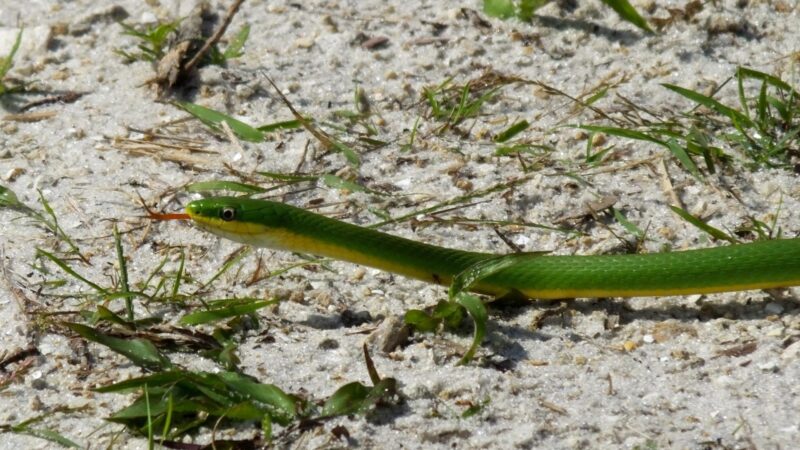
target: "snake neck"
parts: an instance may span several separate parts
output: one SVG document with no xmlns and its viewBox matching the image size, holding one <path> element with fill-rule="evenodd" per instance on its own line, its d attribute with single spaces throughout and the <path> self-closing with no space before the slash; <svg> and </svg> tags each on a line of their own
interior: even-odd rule
<svg viewBox="0 0 800 450">
<path fill-rule="evenodd" d="M 267 232 L 230 236 L 236 240 L 258 247 L 263 247 L 300 253 L 307 253 L 346 261 L 441 285 L 449 285 L 454 276 L 476 263 L 495 255 L 445 248 L 423 243 L 328 218 L 297 209 L 283 221 L 282 226 L 272 228 Z M 491 289 L 482 289 L 488 293 L 496 293 Z"/>
</svg>

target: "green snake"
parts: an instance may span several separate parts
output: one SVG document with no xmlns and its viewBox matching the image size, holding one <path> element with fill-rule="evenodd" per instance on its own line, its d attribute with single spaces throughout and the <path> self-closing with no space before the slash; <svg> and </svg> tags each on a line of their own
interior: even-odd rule
<svg viewBox="0 0 800 450">
<path fill-rule="evenodd" d="M 523 259 L 480 280 L 471 287 L 473 291 L 499 297 L 513 295 L 536 299 L 558 299 L 582 297 L 624 297 L 682 295 L 786 287 L 800 285 L 800 238 L 755 241 L 751 243 L 675 252 L 640 254 L 572 256 L 546 254 Z M 190 219 L 200 228 L 220 236 L 253 246 L 323 256 L 364 265 L 433 283 L 448 285 L 459 274 L 476 264 L 499 255 L 439 247 L 391 235 L 329 218 L 281 203 L 238 197 L 217 197 L 192 201 L 186 206 L 186 214 L 162 214 L 155 217 L 165 219 Z"/>
</svg>

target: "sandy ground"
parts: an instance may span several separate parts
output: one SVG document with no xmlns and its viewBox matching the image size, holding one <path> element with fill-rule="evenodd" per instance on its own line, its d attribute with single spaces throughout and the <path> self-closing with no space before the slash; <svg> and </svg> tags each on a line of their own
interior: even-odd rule
<svg viewBox="0 0 800 450">
<path fill-rule="evenodd" d="M 396 216 L 528 175 L 526 183 L 479 198 L 469 206 L 436 216 L 550 224 L 609 194 L 629 220 L 649 230 L 646 251 L 718 245 L 668 210 L 675 199 L 719 228 L 734 229 L 752 216 L 769 223 L 774 217 L 786 237 L 800 233 L 800 194 L 795 173 L 781 169 L 750 171 L 735 151 L 733 164 L 702 182 L 691 177 L 661 148 L 621 139 L 599 168 L 584 164 L 585 138 L 568 124 L 608 122 L 535 84 L 506 85 L 478 118 L 461 126 L 467 135 L 432 133 L 437 124 L 424 118 L 412 150 L 403 150 L 415 121 L 426 110 L 420 102 L 422 88 L 452 78 L 461 84 L 489 70 L 541 82 L 577 97 L 609 85 L 609 95 L 595 105 L 611 116 L 625 112 L 623 98 L 657 113 L 683 111 L 691 106 L 659 83 L 706 91 L 726 81 L 740 64 L 780 76 L 797 87 L 800 11 L 792 0 L 710 1 L 691 20 L 680 19 L 651 37 L 622 22 L 597 1 L 580 1 L 572 11 L 549 4 L 532 24 L 482 18 L 480 2 L 246 1 L 230 29 L 253 26 L 244 56 L 225 67 L 201 69 L 201 89 L 190 92 L 192 100 L 258 125 L 292 118 L 258 71 L 264 69 L 306 115 L 335 122 L 334 111 L 353 110 L 354 91 L 361 87 L 372 105 L 378 136 L 390 144 L 363 154 L 361 166 L 353 169 L 341 154 L 323 154 L 307 132 L 276 133 L 264 144 L 237 143 L 211 134 L 198 122 L 182 122 L 160 130 L 204 143 L 206 152 L 163 151 L 138 157 L 120 139 L 142 139 L 140 132 L 187 116 L 167 103 L 158 103 L 146 82 L 154 75 L 148 62 L 125 63 L 113 50 L 134 48 L 115 19 L 137 24 L 186 14 L 194 6 L 190 1 L 0 1 L 0 53 L 7 52 L 20 23 L 27 29 L 13 74 L 53 93 L 76 91 L 86 94 L 74 103 L 46 105 L 33 111 L 54 113 L 38 122 L 0 121 L 0 181 L 29 205 L 39 207 L 37 189 L 50 201 L 64 229 L 90 258 L 91 265 L 75 263 L 76 270 L 108 286 L 115 271 L 112 223 L 124 230 L 132 282 L 142 281 L 166 254 L 173 255 L 165 270 L 176 270 L 179 245 L 186 250 L 188 279 L 206 280 L 238 246 L 177 222 L 145 227 L 135 194 L 171 212 L 195 197 L 180 190 L 187 182 L 234 178 L 232 172 L 336 173 L 395 195 L 381 196 L 305 184 L 276 191 L 284 201 L 361 224 L 378 222 L 372 208 Z M 456 367 L 470 334 L 418 335 L 390 353 L 373 352 L 378 371 L 399 379 L 404 403 L 364 417 L 341 418 L 283 441 L 297 448 L 348 446 L 396 448 L 794 448 L 800 440 L 800 315 L 796 289 L 775 296 L 762 292 L 679 297 L 593 300 L 493 309 L 488 336 L 475 363 Z M 292 299 L 262 313 L 264 329 L 245 335 L 239 353 L 244 371 L 288 391 L 322 399 L 347 381 L 368 381 L 360 347 L 370 330 L 407 310 L 433 305 L 446 294 L 442 288 L 343 263 L 299 268 L 251 286 L 246 283 L 260 257 L 270 270 L 296 262 L 296 256 L 259 250 L 216 283 L 215 296 L 280 296 Z M 55 239 L 17 214 L 0 210 L 0 249 L 7 274 L 0 288 L 2 347 L 8 354 L 30 346 L 37 348 L 25 371 L 0 391 L 0 424 L 9 425 L 68 406 L 82 410 L 49 415 L 36 427 L 53 429 L 87 448 L 144 448 L 147 442 L 102 419 L 131 402 L 132 396 L 92 393 L 91 388 L 141 374 L 138 368 L 105 348 L 43 329 L 23 311 L 35 306 L 57 312 L 94 307 L 80 298 L 47 296 L 87 290 L 72 282 L 55 290 L 41 287 L 44 281 L 69 278 L 35 257 L 36 247 L 53 248 Z M 592 221 L 573 225 L 587 234 L 583 238 L 537 228 L 501 227 L 501 231 L 524 249 L 586 254 L 619 251 L 622 228 L 611 219 L 607 228 Z M 406 222 L 385 227 L 385 231 L 440 245 L 506 253 L 509 249 L 489 225 L 424 224 L 432 217 L 421 215 L 416 226 Z M 528 174 L 517 158 L 495 156 L 490 137 L 520 118 L 533 123 L 524 139 L 555 148 L 546 158 L 527 157 Z M 636 1 L 646 17 L 665 18 L 687 6 L 686 1 Z M 53 448 L 56 444 L 28 436 L 0 433 L 0 448 Z M 190 369 L 213 370 L 212 362 L 185 353 L 172 358 Z M 385 45 L 368 50 L 359 44 L 363 36 L 389 38 Z M 732 82 L 716 96 L 728 105 L 738 102 Z M 4 106 L 9 113 L 36 97 L 17 97 Z M 337 425 L 346 426 L 351 438 L 340 442 L 331 431 Z M 217 437 L 247 437 L 247 429 L 225 429 Z M 485 402 L 478 414 L 462 420 L 462 411 Z M 203 430 L 194 441 L 206 444 L 211 431 Z"/>
</svg>

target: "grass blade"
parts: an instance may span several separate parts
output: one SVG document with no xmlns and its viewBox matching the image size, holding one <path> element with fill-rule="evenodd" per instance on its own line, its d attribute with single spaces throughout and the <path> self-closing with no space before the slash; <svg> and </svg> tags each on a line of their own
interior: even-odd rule
<svg viewBox="0 0 800 450">
<path fill-rule="evenodd" d="M 701 105 L 713 110 L 722 115 L 728 118 L 736 124 L 747 127 L 753 127 L 754 125 L 751 119 L 744 114 L 723 104 L 712 98 L 700 93 L 678 86 L 667 83 L 662 83 L 663 86 Z"/>
<path fill-rule="evenodd" d="M 249 36 L 250 30 L 250 25 L 244 25 L 241 29 L 234 37 L 230 42 L 226 49 L 223 53 L 223 59 L 225 60 L 239 57 L 243 55 L 243 49 L 246 42 Z"/>
<path fill-rule="evenodd" d="M 135 364 L 144 368 L 163 369 L 171 367 L 171 362 L 159 352 L 152 342 L 140 338 L 124 339 L 118 338 L 106 335 L 88 326 L 76 323 L 65 323 L 63 324 L 81 336 L 85 339 L 98 343 L 107 347 L 111 350 L 125 356 Z"/>
<path fill-rule="evenodd" d="M 367 399 L 371 389 L 359 382 L 351 382 L 337 389 L 328 399 L 323 406 L 321 412 L 321 417 L 331 417 L 356 413 L 361 409 L 363 402 Z"/>
<path fill-rule="evenodd" d="M 297 129 L 302 127 L 302 124 L 299 120 L 295 119 L 294 120 L 282 121 L 264 125 L 257 127 L 258 130 L 264 133 L 267 133 L 279 130 Z"/>
<path fill-rule="evenodd" d="M 470 348 L 463 356 L 458 364 L 462 365 L 468 363 L 473 357 L 485 334 L 487 315 L 486 308 L 477 296 L 464 293 L 477 282 L 501 270 L 528 259 L 540 256 L 548 252 L 533 252 L 529 253 L 515 253 L 486 259 L 473 265 L 457 275 L 453 280 L 449 288 L 448 297 L 451 303 L 456 302 L 465 308 L 470 315 L 474 323 L 473 343 Z"/>
<path fill-rule="evenodd" d="M 515 8 L 512 0 L 484 0 L 483 5 L 483 11 L 489 16 L 499 18 L 504 20 L 515 16 Z"/>
<path fill-rule="evenodd" d="M 201 291 L 205 289 L 209 286 L 214 282 L 234 265 L 247 255 L 249 254 L 253 247 L 246 246 L 242 246 L 230 255 L 223 264 L 222 266 L 210 279 L 203 283 L 199 289 Z"/>
<path fill-rule="evenodd" d="M 0 96 L 17 89 L 18 88 L 10 88 L 3 83 L 3 80 L 13 66 L 13 60 L 20 46 L 24 28 L 21 28 L 17 35 L 14 43 L 8 55 L 4 57 L 0 57 Z"/>
<path fill-rule="evenodd" d="M 25 426 L 15 426 L 10 428 L 10 431 L 14 433 L 27 435 L 46 440 L 60 445 L 67 448 L 73 448 L 82 449 L 84 447 L 56 432 L 48 429 L 36 429 Z"/>
<path fill-rule="evenodd" d="M 549 252 L 527 252 L 525 253 L 514 253 L 488 258 L 473 265 L 458 274 L 452 281 L 448 293 L 448 297 L 452 302 L 458 294 L 468 290 L 475 284 L 481 280 L 501 270 L 525 260 L 541 256 Z"/>
<path fill-rule="evenodd" d="M 404 323 L 411 326 L 414 329 L 421 332 L 431 332 L 435 331 L 441 321 L 437 320 L 421 310 L 413 309 L 407 311 L 404 316 Z"/>
<path fill-rule="evenodd" d="M 457 364 L 462 365 L 469 363 L 483 340 L 486 331 L 486 323 L 488 319 L 488 313 L 482 301 L 477 296 L 463 293 L 459 293 L 456 297 L 456 301 L 467 310 L 473 321 L 474 326 L 473 337 L 473 341 L 470 347 Z"/>
<path fill-rule="evenodd" d="M 736 75 L 740 80 L 746 78 L 756 79 L 767 83 L 777 88 L 793 95 L 796 97 L 800 96 L 790 85 L 779 78 L 775 76 L 749 68 L 743 67 L 738 67 Z"/>
<path fill-rule="evenodd" d="M 316 181 L 319 177 L 318 175 L 296 174 L 287 174 L 272 172 L 256 172 L 263 176 L 274 180 L 288 182 L 293 183 L 297 183 L 307 181 Z"/>
<path fill-rule="evenodd" d="M 601 0 L 606 4 L 612 8 L 620 17 L 638 27 L 650 33 L 654 33 L 645 19 L 641 17 L 634 7 L 626 0 Z"/>
<path fill-rule="evenodd" d="M 531 125 L 525 120 L 523 120 L 515 123 L 494 137 L 493 141 L 497 143 L 504 143 L 512 138 L 529 127 Z"/>
<path fill-rule="evenodd" d="M 280 412 L 280 416 L 281 420 L 294 418 L 297 413 L 296 407 L 297 399 L 293 396 L 289 395 L 274 385 L 259 383 L 249 378 L 234 372 L 221 372 L 219 375 L 220 379 L 232 390 L 247 397 L 270 406 Z"/>
<path fill-rule="evenodd" d="M 124 254 L 119 232 L 116 223 L 113 228 L 113 232 L 115 243 L 115 247 L 118 259 L 120 280 L 120 292 L 125 295 L 127 318 L 128 321 L 133 321 L 134 319 L 133 297 L 126 294 L 130 293 L 126 260 Z"/>
<path fill-rule="evenodd" d="M 37 248 L 37 255 L 46 257 L 62 269 L 63 271 L 86 284 L 102 295 L 109 295 L 109 291 L 83 277 L 74 270 L 64 261 L 52 254 L 40 248 Z"/>
<path fill-rule="evenodd" d="M 615 208 L 611 208 L 614 216 L 618 223 L 624 227 L 627 231 L 633 235 L 638 239 L 644 239 L 644 232 L 635 224 L 631 222 L 626 218 L 622 212 Z"/>
<path fill-rule="evenodd" d="M 733 244 L 739 243 L 739 241 L 723 231 L 712 226 L 703 221 L 699 218 L 691 214 L 687 211 L 678 207 L 670 205 L 671 209 L 682 218 L 691 224 L 715 238 L 718 239 L 727 241 Z"/>
<path fill-rule="evenodd" d="M 667 147 L 673 155 L 696 180 L 703 182 L 703 176 L 694 162 L 683 147 L 682 148 L 674 138 L 670 138 L 667 142 Z"/>
<path fill-rule="evenodd" d="M 646 133 L 634 130 L 630 130 L 622 128 L 605 126 L 581 125 L 578 128 L 594 132 L 599 132 L 614 136 L 638 140 L 646 141 L 661 145 L 666 147 L 668 145 L 665 142 Z"/>
<path fill-rule="evenodd" d="M 329 136 L 329 140 L 333 148 L 344 155 L 346 160 L 352 165 L 356 167 L 360 164 L 360 158 L 357 152 L 353 149 L 337 139 Z"/>
<path fill-rule="evenodd" d="M 184 325 L 199 325 L 226 319 L 252 313 L 264 307 L 279 303 L 280 299 L 275 299 L 267 301 L 255 301 L 255 299 L 235 299 L 233 300 L 227 300 L 221 305 L 206 311 L 201 311 L 185 315 L 180 319 L 180 323 Z"/>
<path fill-rule="evenodd" d="M 204 192 L 225 190 L 235 192 L 250 194 L 262 193 L 268 190 L 259 186 L 241 183 L 240 182 L 212 180 L 213 181 L 208 181 L 193 183 L 186 186 L 185 189 L 188 192 Z"/>
<path fill-rule="evenodd" d="M 262 142 L 264 139 L 264 134 L 256 128 L 223 113 L 192 103 L 183 101 L 174 101 L 174 105 L 184 110 L 199 120 L 207 126 L 217 132 L 222 132 L 221 123 L 225 121 L 236 136 L 243 140 L 250 142 Z"/>
<path fill-rule="evenodd" d="M 177 272 L 176 272 L 172 290 L 171 292 L 171 296 L 174 300 L 178 298 L 179 290 L 183 278 L 185 265 L 185 253 L 183 247 L 181 247 L 180 252 L 179 266 Z"/>
</svg>

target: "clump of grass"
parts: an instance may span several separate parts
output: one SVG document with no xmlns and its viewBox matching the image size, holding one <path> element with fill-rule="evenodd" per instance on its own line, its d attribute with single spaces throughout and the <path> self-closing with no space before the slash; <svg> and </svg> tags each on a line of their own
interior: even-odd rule
<svg viewBox="0 0 800 450">
<path fill-rule="evenodd" d="M 258 326 L 257 310 L 277 303 L 276 299 L 236 298 L 206 300 L 209 287 L 246 255 L 247 251 L 236 251 L 208 281 L 197 281 L 185 271 L 182 251 L 178 269 L 172 273 L 162 273 L 167 257 L 152 270 L 144 282 L 136 282 L 130 275 L 120 235 L 115 226 L 113 236 L 118 265 L 113 285 L 93 281 L 68 261 L 39 248 L 38 256 L 55 265 L 68 276 L 92 289 L 88 294 L 68 294 L 72 297 L 84 297 L 87 301 L 74 320 L 60 324 L 63 328 L 121 355 L 148 374 L 141 377 L 99 388 L 98 392 L 134 392 L 139 394 L 130 405 L 114 413 L 107 420 L 125 425 L 131 432 L 145 436 L 150 442 L 168 446 L 195 432 L 201 427 L 218 427 L 225 424 L 239 427 L 256 426 L 257 438 L 233 445 L 262 445 L 273 440 L 273 423 L 285 427 L 285 435 L 300 429 L 302 424 L 319 423 L 341 415 L 364 414 L 397 396 L 397 382 L 393 377 L 380 377 L 365 347 L 364 356 L 371 384 L 352 382 L 339 387 L 330 397 L 317 401 L 286 392 L 275 385 L 263 382 L 242 372 L 239 367 L 238 347 L 240 331 Z M 135 297 L 149 303 L 170 304 L 188 309 L 175 325 L 165 324 L 162 315 L 140 316 L 144 308 L 133 310 Z M 193 371 L 180 366 L 171 360 L 170 352 L 190 352 L 214 361 L 220 369 L 212 373 Z M 24 422 L 8 431 L 29 434 L 70 446 L 70 440 L 51 431 L 34 429 Z M 22 208 L 12 192 L 4 188 L 0 192 L 1 205 Z M 217 184 L 211 186 L 249 190 L 253 187 L 241 183 Z M 125 299 L 123 311 L 112 302 Z M 213 327 L 211 333 L 197 327 Z M 202 306 L 194 311 L 189 308 L 193 304 Z M 46 289 L 42 296 L 55 295 Z M 152 283 L 160 275 L 161 281 Z"/>
<path fill-rule="evenodd" d="M 120 22 L 120 26 L 124 29 L 123 34 L 137 38 L 139 41 L 136 46 L 139 52 L 131 53 L 121 49 L 114 50 L 129 63 L 141 60 L 153 62 L 158 61 L 164 56 L 169 40 L 171 34 L 176 31 L 181 21 L 173 21 L 165 23 L 157 23 L 153 25 L 146 25 L 142 27 L 138 27 Z"/>
<path fill-rule="evenodd" d="M 505 20 L 515 17 L 523 21 L 528 22 L 532 20 L 536 10 L 553 0 L 484 0 L 483 5 L 484 11 L 487 15 L 500 18 Z M 627 0 L 601 0 L 610 7 L 623 19 L 643 30 L 652 33 L 653 31 L 647 22 Z"/>
<path fill-rule="evenodd" d="M 680 216 L 684 221 L 698 229 L 714 239 L 719 240 L 726 241 L 732 244 L 738 244 L 743 241 L 739 237 L 749 236 L 764 240 L 780 238 L 782 234 L 782 230 L 777 224 L 780 213 L 780 205 L 777 211 L 773 215 L 773 219 L 769 224 L 759 220 L 754 217 L 748 217 L 748 222 L 738 227 L 732 232 L 719 229 L 709 224 L 701 218 L 696 216 L 681 208 L 674 206 L 670 206 L 673 212 Z"/>
<path fill-rule="evenodd" d="M 135 26 L 120 22 L 124 35 L 132 36 L 138 40 L 136 47 L 138 51 L 130 52 L 117 48 L 114 52 L 123 57 L 127 63 L 142 61 L 156 62 L 161 60 L 169 50 L 172 37 L 177 31 L 182 21 L 177 20 L 168 22 L 142 26 Z M 245 25 L 234 37 L 223 51 L 218 45 L 213 45 L 201 64 L 225 66 L 229 60 L 241 57 L 250 32 L 250 25 Z M 197 42 L 201 45 L 202 41 Z"/>
<path fill-rule="evenodd" d="M 703 180 L 704 176 L 695 159 L 702 158 L 706 172 L 715 173 L 717 164 L 728 162 L 732 157 L 722 149 L 726 146 L 739 150 L 747 159 L 746 165 L 752 169 L 763 167 L 777 167 L 790 168 L 793 157 L 800 156 L 800 96 L 796 90 L 778 77 L 752 69 L 739 67 L 735 76 L 739 97 L 738 108 L 724 104 L 708 95 L 672 84 L 662 84 L 665 88 L 693 102 L 694 106 L 688 111 L 677 117 L 663 119 L 657 122 L 630 127 L 585 125 L 580 127 L 592 132 L 600 132 L 619 137 L 650 142 L 664 147 L 678 160 L 681 166 L 698 180 Z M 753 81 L 760 84 L 754 96 L 748 85 Z"/>
<path fill-rule="evenodd" d="M 371 386 L 354 381 L 341 386 L 318 407 L 316 403 L 298 395 L 287 393 L 278 387 L 237 371 L 194 372 L 176 367 L 95 389 L 103 393 L 140 393 L 132 404 L 113 414 L 108 420 L 125 425 L 130 431 L 146 436 L 151 440 L 158 439 L 163 446 L 180 440 L 203 426 L 216 427 L 226 424 L 254 424 L 261 433 L 249 443 L 273 441 L 273 424 L 279 424 L 291 433 L 303 423 L 320 423 L 340 415 L 365 414 L 379 404 L 388 401 L 397 394 L 397 380 L 389 377 L 380 377 L 365 346 L 364 355 Z"/>
<path fill-rule="evenodd" d="M 480 85 L 476 83 L 467 83 L 461 86 L 455 85 L 452 78 L 448 78 L 438 85 L 424 88 L 423 95 L 429 107 L 428 117 L 443 123 L 437 130 L 438 133 L 454 129 L 467 119 L 478 117 L 484 104 L 496 95 L 500 86 Z"/>
<path fill-rule="evenodd" d="M 800 94 L 786 82 L 776 76 L 744 67 L 739 67 L 735 75 L 739 100 L 739 110 L 724 104 L 707 95 L 671 84 L 664 84 L 665 87 L 695 103 L 696 107 L 688 114 L 697 128 L 702 129 L 705 137 L 716 136 L 718 130 L 723 130 L 718 139 L 740 150 L 751 160 L 750 166 L 754 168 L 763 167 L 788 167 L 792 156 L 800 156 Z M 752 81 L 760 83 L 756 95 L 748 94 L 746 83 Z M 698 106 L 714 112 L 722 118 L 721 122 L 709 117 L 707 113 L 698 111 Z"/>
<path fill-rule="evenodd" d="M 480 281 L 501 270 L 531 258 L 539 257 L 547 252 L 535 252 L 531 253 L 516 253 L 488 258 L 468 268 L 454 278 L 448 291 L 448 300 L 440 302 L 430 314 L 420 310 L 410 310 L 406 313 L 404 321 L 418 331 L 427 332 L 436 331 L 440 329 L 452 329 L 459 326 L 466 312 L 473 321 L 474 328 L 472 344 L 462 357 L 458 364 L 465 364 L 471 361 L 485 336 L 488 317 L 487 309 L 479 297 L 468 292 L 470 288 Z"/>
<path fill-rule="evenodd" d="M 13 60 L 20 46 L 24 29 L 20 29 L 8 55 L 4 57 L 0 57 L 0 97 L 7 94 L 19 92 L 23 90 L 24 86 L 11 86 L 5 83 L 6 76 L 13 66 Z"/>
</svg>

